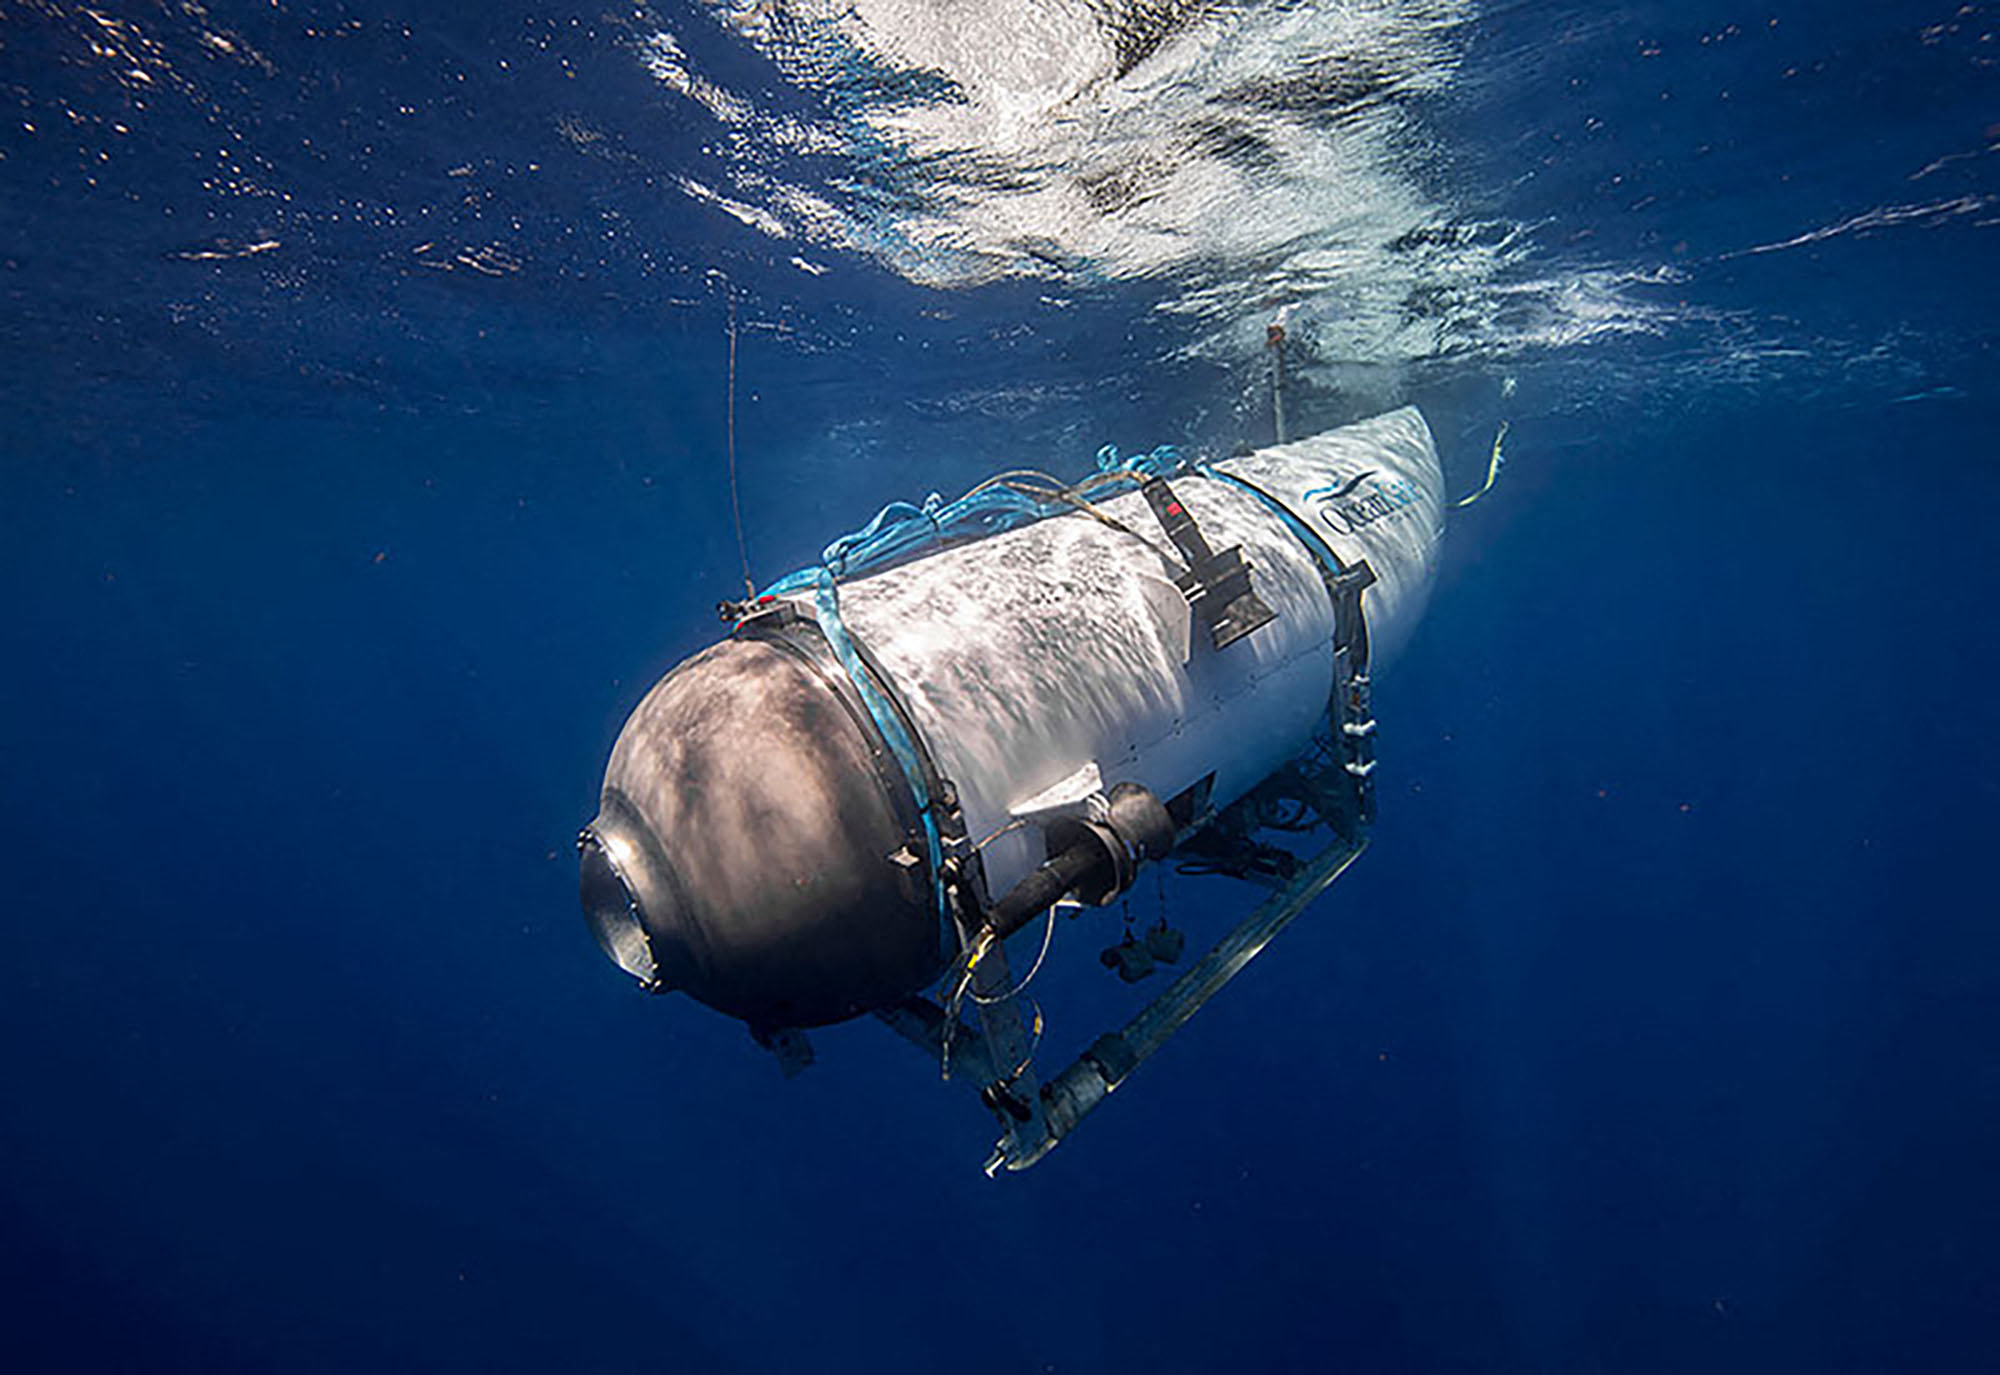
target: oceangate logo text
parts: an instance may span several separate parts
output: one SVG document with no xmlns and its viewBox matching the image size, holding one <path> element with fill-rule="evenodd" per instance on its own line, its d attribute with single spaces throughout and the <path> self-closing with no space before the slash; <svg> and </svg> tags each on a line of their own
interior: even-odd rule
<svg viewBox="0 0 2000 1375">
<path fill-rule="evenodd" d="M 1420 491 L 1406 478 L 1395 477 L 1368 482 L 1376 476 L 1377 470 L 1369 469 L 1337 483 L 1314 488 L 1304 493 L 1301 499 L 1315 506 L 1321 520 L 1337 533 L 1352 535 L 1373 523 L 1417 503 L 1420 498 Z"/>
</svg>

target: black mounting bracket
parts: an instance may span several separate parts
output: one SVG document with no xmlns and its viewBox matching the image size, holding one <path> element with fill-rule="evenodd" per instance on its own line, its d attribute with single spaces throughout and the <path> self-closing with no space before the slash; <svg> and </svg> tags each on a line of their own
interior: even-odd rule
<svg viewBox="0 0 2000 1375">
<path fill-rule="evenodd" d="M 1213 646 L 1219 651 L 1276 618 L 1276 613 L 1255 594 L 1250 581 L 1251 568 L 1242 557 L 1241 545 L 1217 553 L 1211 549 L 1192 517 L 1165 479 L 1154 477 L 1143 482 L 1141 490 L 1167 536 L 1188 566 L 1176 581 L 1195 614 L 1209 632 Z"/>
</svg>

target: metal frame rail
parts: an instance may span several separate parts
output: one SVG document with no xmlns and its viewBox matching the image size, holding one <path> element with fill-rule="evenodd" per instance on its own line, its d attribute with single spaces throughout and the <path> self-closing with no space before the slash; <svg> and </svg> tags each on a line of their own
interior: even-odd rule
<svg viewBox="0 0 2000 1375">
<path fill-rule="evenodd" d="M 1200 960 L 1130 1020 L 1122 1030 L 1103 1036 L 1051 1081 L 1043 1097 L 1047 1133 L 1026 1151 L 1012 1150 L 1013 1140 L 1005 1137 L 986 1167 L 990 1177 L 1002 1166 L 1016 1172 L 1036 1163 L 1157 1050 L 1343 873 L 1366 848 L 1366 836 L 1331 845 L 1227 934 Z"/>
<path fill-rule="evenodd" d="M 1368 844 L 1366 833 L 1337 842 L 1312 859 L 1118 1031 L 1102 1036 L 1037 1094 L 1031 1070 L 1024 1077 L 1035 1108 L 1031 1117 L 1011 1122 L 985 1167 L 988 1175 L 1026 1169 L 1040 1160 L 1257 956 L 1358 858 Z M 946 1013 L 928 998 L 910 998 L 876 1013 L 891 1029 L 936 1057 L 947 1054 Z M 961 1022 L 949 1040 L 947 1074 L 980 1086 L 995 1083 L 997 1069 L 988 1056 L 986 1038 Z M 990 1010 L 1015 1013 L 1010 999 Z"/>
</svg>

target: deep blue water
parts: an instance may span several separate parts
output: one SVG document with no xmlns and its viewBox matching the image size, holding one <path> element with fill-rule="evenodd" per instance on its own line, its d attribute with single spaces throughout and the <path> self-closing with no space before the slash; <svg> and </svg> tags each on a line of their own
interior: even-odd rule
<svg viewBox="0 0 2000 1375">
<path fill-rule="evenodd" d="M 0 453 L 0 804 L 8 877 L 0 944 L 0 1297 L 10 1370 L 1978 1371 L 2000 1350 L 2000 947 L 1989 880 L 2000 793 L 1997 320 L 2000 316 L 2000 11 L 1950 3 L 975 7 L 940 25 L 926 5 L 671 5 L 607 13 L 479 5 L 463 18 L 376 3 L 80 6 L 0 2 Z M 731 303 L 739 320 L 737 441 L 750 564 L 768 580 L 893 498 L 956 491 L 1003 465 L 1083 472 L 1097 447 L 1267 439 L 1264 324 L 1290 324 L 1297 429 L 1414 401 L 1431 417 L 1455 491 L 1477 487 L 1497 423 L 1511 424 L 1499 485 L 1456 517 L 1418 641 L 1380 685 L 1382 821 L 1357 869 L 1042 1166 L 989 1182 L 985 1111 L 884 1030 L 862 1022 L 815 1036 L 820 1063 L 790 1083 L 736 1025 L 681 999 L 645 999 L 600 955 L 576 911 L 573 841 L 622 718 L 661 671 L 717 635 L 711 606 L 740 587 L 723 434 Z M 1094 932 L 1052 955 L 1050 1046 L 1074 1050 L 1130 1002 L 1095 965 Z M 1168 879 L 1158 900 L 1202 936 L 1246 905 L 1221 882 Z M 1065 62 L 1008 65 L 1048 33 Z"/>
</svg>

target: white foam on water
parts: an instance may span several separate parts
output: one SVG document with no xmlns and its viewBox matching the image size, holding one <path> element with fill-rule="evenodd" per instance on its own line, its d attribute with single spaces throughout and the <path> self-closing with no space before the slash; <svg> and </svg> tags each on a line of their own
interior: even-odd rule
<svg viewBox="0 0 2000 1375">
<path fill-rule="evenodd" d="M 1293 342 L 1295 376 L 1392 404 L 1417 369 L 1522 368 L 1586 349 L 1605 366 L 1572 393 L 1627 375 L 1634 394 L 1653 395 L 1679 382 L 1708 388 L 1760 386 L 1779 375 L 1874 364 L 1866 347 L 1798 337 L 1795 321 L 1752 318 L 1704 299 L 1719 265 L 1876 233 L 1986 220 L 1994 198 L 1976 193 L 1865 209 L 1789 234 L 1669 259 L 1592 259 L 1576 231 L 1507 217 L 1505 187 L 1475 190 L 1443 131 L 1544 71 L 1511 61 L 1461 88 L 1480 8 L 1469 0 L 705 0 L 719 31 L 765 58 L 778 79 L 753 99 L 694 72 L 682 43 L 663 31 L 643 34 L 636 48 L 662 86 L 715 121 L 721 175 L 699 184 L 713 203 L 762 231 L 823 252 L 861 255 L 920 285 L 944 291 L 1021 278 L 1046 282 L 1052 304 L 1115 286 L 1171 323 L 1165 358 L 1211 360 L 1238 372 L 1263 353 L 1265 325 L 1281 318 Z"/>
<path fill-rule="evenodd" d="M 1086 4 L 1055 0 L 1013 5 L 962 0 L 794 0 L 753 5 L 716 0 L 715 16 L 762 51 L 786 77 L 845 112 L 842 120 L 763 119 L 748 101 L 691 72 L 680 42 L 662 31 L 642 39 L 639 55 L 660 82 L 734 132 L 735 196 L 762 182 L 762 207 L 812 240 L 874 257 L 911 281 L 947 289 L 1014 277 L 1043 277 L 1073 286 L 1137 279 L 1167 284 L 1168 308 L 1210 317 L 1278 292 L 1301 299 L 1331 284 L 1368 296 L 1359 315 L 1378 316 L 1434 264 L 1391 246 L 1449 217 L 1411 171 L 1424 155 L 1411 103 L 1447 87 L 1458 58 L 1458 32 L 1473 10 L 1465 0 L 1327 5 Z M 770 150 L 841 150 L 840 194 L 772 176 Z"/>
</svg>

